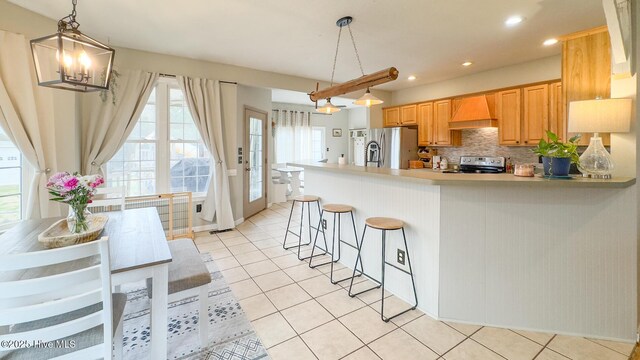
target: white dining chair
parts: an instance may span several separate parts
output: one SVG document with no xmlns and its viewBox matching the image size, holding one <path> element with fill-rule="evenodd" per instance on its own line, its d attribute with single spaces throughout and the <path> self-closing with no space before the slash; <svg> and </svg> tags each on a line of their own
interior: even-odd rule
<svg viewBox="0 0 640 360">
<path fill-rule="evenodd" d="M 96 196 L 88 206 L 86 206 L 90 209 L 92 208 L 103 207 L 107 212 L 106 208 L 112 206 L 118 206 L 120 211 L 125 209 L 126 187 L 124 186 L 120 186 L 118 187 L 105 187 L 96 189 Z"/>
<path fill-rule="evenodd" d="M 0 330 L 0 342 L 6 345 L 0 351 L 0 358 L 6 360 L 27 359 L 31 360 L 48 359 L 111 359 L 115 353 L 116 360 L 122 358 L 122 317 L 126 301 L 126 294 L 111 294 L 109 251 L 107 237 L 95 241 L 61 248 L 16 254 L 0 255 Z M 18 349 L 11 349 L 12 345 L 23 345 Z M 40 343 L 40 347 L 26 347 Z M 115 352 L 112 347 L 115 339 Z"/>
</svg>

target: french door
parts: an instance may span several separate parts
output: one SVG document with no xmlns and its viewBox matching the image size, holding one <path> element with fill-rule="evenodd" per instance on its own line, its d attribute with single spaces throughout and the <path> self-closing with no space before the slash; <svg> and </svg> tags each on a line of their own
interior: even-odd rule
<svg viewBox="0 0 640 360">
<path fill-rule="evenodd" d="M 243 215 L 245 219 L 265 209 L 267 202 L 267 151 L 266 147 L 267 141 L 267 129 L 268 117 L 267 113 L 245 107 L 244 165 L 244 207 Z"/>
</svg>

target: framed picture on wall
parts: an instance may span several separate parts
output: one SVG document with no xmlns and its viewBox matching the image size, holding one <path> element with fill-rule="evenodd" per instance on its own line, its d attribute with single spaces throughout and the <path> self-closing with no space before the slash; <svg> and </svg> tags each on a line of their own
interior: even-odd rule
<svg viewBox="0 0 640 360">
<path fill-rule="evenodd" d="M 332 131 L 332 136 L 335 137 L 342 137 L 342 129 L 340 128 L 333 128 Z"/>
</svg>

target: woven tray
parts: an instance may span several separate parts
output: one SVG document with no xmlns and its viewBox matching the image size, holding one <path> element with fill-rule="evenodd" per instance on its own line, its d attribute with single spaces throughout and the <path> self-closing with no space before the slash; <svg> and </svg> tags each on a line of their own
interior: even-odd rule
<svg viewBox="0 0 640 360">
<path fill-rule="evenodd" d="M 59 220 L 38 236 L 38 241 L 43 244 L 46 248 L 56 248 L 89 242 L 98 238 L 103 230 L 108 220 L 108 216 L 103 214 L 96 214 L 89 217 L 89 228 L 86 232 L 75 234 L 70 232 L 68 228 L 66 219 Z"/>
</svg>

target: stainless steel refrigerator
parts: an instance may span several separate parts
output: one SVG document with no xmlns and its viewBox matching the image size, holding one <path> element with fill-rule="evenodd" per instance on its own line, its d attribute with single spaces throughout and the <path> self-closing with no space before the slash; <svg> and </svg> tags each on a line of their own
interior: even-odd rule
<svg viewBox="0 0 640 360">
<path fill-rule="evenodd" d="M 404 127 L 397 127 L 393 128 L 388 128 L 368 129 L 364 143 L 364 166 L 370 166 L 397 169 L 407 169 L 409 166 L 409 160 L 413 160 L 417 158 L 417 130 Z M 359 154 L 359 151 L 354 152 Z"/>
</svg>

